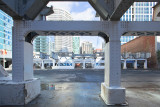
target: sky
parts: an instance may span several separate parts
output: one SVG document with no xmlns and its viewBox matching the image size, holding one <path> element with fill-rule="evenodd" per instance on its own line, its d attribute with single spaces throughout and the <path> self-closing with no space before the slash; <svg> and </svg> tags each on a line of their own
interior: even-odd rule
<svg viewBox="0 0 160 107">
<path fill-rule="evenodd" d="M 88 2 L 49 2 L 47 6 L 53 6 L 54 9 L 54 7 L 57 8 L 63 9 L 67 11 L 71 14 L 71 15 L 73 19 L 74 20 L 89 21 L 99 21 L 99 18 L 95 17 L 96 12 L 91 6 Z M 95 49 L 100 48 L 102 48 L 102 43 L 104 40 L 102 38 L 95 35 L 96 36 L 92 37 L 85 35 L 87 36 L 80 36 L 80 44 L 84 41 L 88 41 L 93 43 L 93 47 L 95 47 Z"/>
</svg>

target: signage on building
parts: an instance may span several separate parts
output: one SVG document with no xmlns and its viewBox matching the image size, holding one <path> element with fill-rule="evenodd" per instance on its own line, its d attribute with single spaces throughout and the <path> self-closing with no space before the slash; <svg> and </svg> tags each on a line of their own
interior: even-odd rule
<svg viewBox="0 0 160 107">
<path fill-rule="evenodd" d="M 7 55 L 7 50 L 1 50 L 0 53 L 1 51 L 1 55 Z"/>
</svg>

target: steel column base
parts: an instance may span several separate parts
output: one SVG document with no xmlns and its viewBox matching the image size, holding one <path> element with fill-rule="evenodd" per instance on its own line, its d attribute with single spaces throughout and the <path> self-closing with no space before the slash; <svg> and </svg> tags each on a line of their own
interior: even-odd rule
<svg viewBox="0 0 160 107">
<path fill-rule="evenodd" d="M 104 82 L 103 84 L 102 82 L 101 87 L 101 96 L 100 94 L 101 97 L 107 105 L 127 105 L 125 98 L 125 88 L 117 87 L 107 87 Z"/>
<path fill-rule="evenodd" d="M 37 97 L 40 93 L 40 80 L 35 78 L 34 79 L 26 81 L 21 82 L 5 81 L 0 81 L 0 90 L 1 94 L 0 97 L 0 106 L 5 105 L 24 105 L 28 103 Z"/>
</svg>

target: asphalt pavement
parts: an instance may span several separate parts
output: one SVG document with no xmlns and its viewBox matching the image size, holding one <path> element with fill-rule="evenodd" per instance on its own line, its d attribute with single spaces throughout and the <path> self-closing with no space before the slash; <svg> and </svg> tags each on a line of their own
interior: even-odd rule
<svg viewBox="0 0 160 107">
<path fill-rule="evenodd" d="M 41 82 L 41 94 L 34 100 L 25 106 L 26 107 L 107 107 L 107 106 L 103 101 L 99 95 L 100 95 L 100 86 L 101 84 L 104 80 L 104 70 L 95 70 L 89 69 L 83 70 L 79 69 L 77 70 L 36 70 L 34 71 L 34 75 L 36 78 L 40 78 Z M 160 71 L 158 70 L 123 70 L 121 76 L 122 76 L 121 80 L 122 86 L 126 88 L 126 100 L 129 104 L 125 107 L 160 107 Z M 114 107 L 121 107 L 119 106 L 111 106 Z"/>
</svg>

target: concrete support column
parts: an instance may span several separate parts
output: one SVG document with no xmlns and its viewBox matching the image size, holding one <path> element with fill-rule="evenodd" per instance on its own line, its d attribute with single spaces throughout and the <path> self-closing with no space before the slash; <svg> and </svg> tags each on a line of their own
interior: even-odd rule
<svg viewBox="0 0 160 107">
<path fill-rule="evenodd" d="M 12 38 L 12 81 L 7 82 L 3 83 L 0 82 L 0 88 L 2 95 L 1 93 L 1 98 L 0 105 L 24 105 L 26 104 L 35 98 L 40 94 L 40 80 L 33 77 L 33 47 L 31 43 L 25 41 L 25 37 L 27 33 L 25 31 L 28 26 L 29 28 L 29 25 L 24 22 L 20 21 L 14 21 L 13 35 Z M 9 92 L 9 96 L 8 94 Z"/>
<path fill-rule="evenodd" d="M 145 69 L 149 68 L 147 66 L 147 58 L 144 63 L 144 69 Z"/>
<path fill-rule="evenodd" d="M 135 60 L 134 65 L 134 69 L 137 69 L 137 60 Z"/>
<path fill-rule="evenodd" d="M 24 41 L 24 39 L 21 39 L 13 36 L 12 41 L 13 39 L 12 50 L 12 65 L 13 63 L 12 73 L 13 81 L 16 82 L 22 82 L 24 81 L 33 79 L 33 48 L 32 44 L 29 43 Z"/>
<path fill-rule="evenodd" d="M 44 66 L 44 61 L 42 59 L 41 65 L 41 69 L 45 69 Z"/>
<path fill-rule="evenodd" d="M 52 69 L 54 69 L 55 65 L 55 60 L 52 60 L 53 64 Z"/>
<path fill-rule="evenodd" d="M 53 67 L 52 65 L 53 68 L 55 65 L 55 60 L 52 60 Z"/>
<path fill-rule="evenodd" d="M 74 64 L 72 65 L 75 70 L 75 62 L 73 61 L 72 63 Z"/>
<path fill-rule="evenodd" d="M 123 69 L 127 69 L 127 66 L 125 65 L 127 65 L 126 60 L 127 59 L 125 59 L 124 58 Z"/>
<path fill-rule="evenodd" d="M 83 61 L 83 69 L 85 69 L 85 61 Z"/>
<path fill-rule="evenodd" d="M 106 42 L 105 51 L 105 82 L 101 84 L 101 95 L 102 99 L 106 102 L 107 105 L 121 105 L 125 104 L 125 88 L 122 88 L 121 85 L 121 51 L 120 53 L 121 49 L 121 46 L 120 39 L 118 40 L 110 40 L 107 44 Z"/>
<path fill-rule="evenodd" d="M 96 68 L 96 60 L 94 60 L 94 66 L 92 67 Z"/>
</svg>

